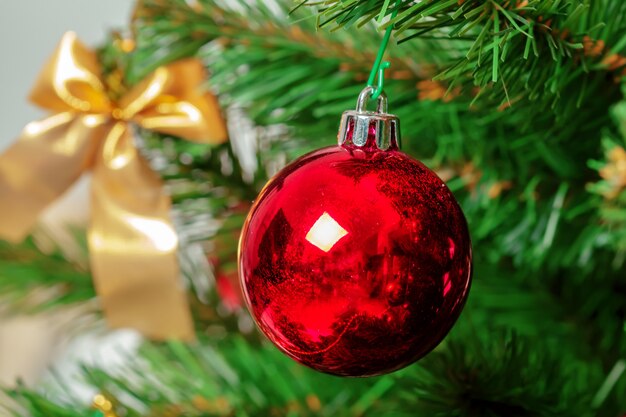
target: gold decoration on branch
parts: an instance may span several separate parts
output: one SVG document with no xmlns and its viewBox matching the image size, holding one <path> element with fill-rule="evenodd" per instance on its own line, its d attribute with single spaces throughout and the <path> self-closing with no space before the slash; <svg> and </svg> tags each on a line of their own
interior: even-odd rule
<svg viewBox="0 0 626 417">
<path fill-rule="evenodd" d="M 215 97 L 198 90 L 206 76 L 202 64 L 194 59 L 184 60 L 159 68 L 115 102 L 108 97 L 97 55 L 81 43 L 74 33 L 68 32 L 38 78 L 30 98 L 36 104 L 54 113 L 47 118 L 28 124 L 17 141 L 0 158 L 0 237 L 15 242 L 22 240 L 35 223 L 41 210 L 55 200 L 86 171 L 92 171 L 91 204 L 91 219 L 88 232 L 91 268 L 97 290 L 109 325 L 113 327 L 132 327 L 155 339 L 177 338 L 192 339 L 194 334 L 189 308 L 180 278 L 176 255 L 178 240 L 170 219 L 170 199 L 164 193 L 160 177 L 154 173 L 134 145 L 132 125 L 202 143 L 219 143 L 226 139 L 225 126 Z"/>
<path fill-rule="evenodd" d="M 615 199 L 626 189 L 626 149 L 620 146 L 616 146 L 609 150 L 606 165 L 599 170 L 600 175 L 609 185 L 608 189 L 603 192 L 604 197 L 610 200 Z"/>
<path fill-rule="evenodd" d="M 114 410 L 113 403 L 102 394 L 99 394 L 94 397 L 93 401 L 92 406 L 96 411 L 93 415 L 93 417 L 118 417 Z"/>
</svg>

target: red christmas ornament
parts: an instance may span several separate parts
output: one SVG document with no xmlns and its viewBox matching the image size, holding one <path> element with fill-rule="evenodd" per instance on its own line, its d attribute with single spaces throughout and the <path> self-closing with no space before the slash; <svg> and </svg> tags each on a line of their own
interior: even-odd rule
<svg viewBox="0 0 626 417">
<path fill-rule="evenodd" d="M 453 196 L 442 180 L 422 164 L 398 150 L 399 119 L 386 113 L 386 98 L 381 97 L 377 113 L 363 111 L 370 89 L 360 95 L 357 111 L 344 112 L 340 133 L 340 145 L 324 148 L 303 156 L 278 173 L 264 188 L 249 214 L 241 236 L 239 259 L 240 275 L 247 304 L 259 327 L 278 348 L 295 360 L 319 371 L 342 376 L 370 376 L 390 372 L 408 365 L 431 351 L 445 336 L 458 318 L 467 297 L 471 276 L 471 245 L 465 218 Z"/>
</svg>

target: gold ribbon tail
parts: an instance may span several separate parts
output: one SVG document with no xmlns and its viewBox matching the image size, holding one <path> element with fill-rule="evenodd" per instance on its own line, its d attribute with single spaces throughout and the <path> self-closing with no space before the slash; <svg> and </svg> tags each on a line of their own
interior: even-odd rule
<svg viewBox="0 0 626 417">
<path fill-rule="evenodd" d="M 43 209 L 57 198 L 72 185 L 91 164 L 98 139 L 102 134 L 103 120 L 97 116 L 85 116 L 70 112 L 62 112 L 27 125 L 16 142 L 0 155 L 0 238 L 15 242 L 21 241 L 29 232 Z"/>
<path fill-rule="evenodd" d="M 111 122 L 111 127 L 94 164 L 92 192 L 92 217 L 88 238 L 91 256 L 91 265 L 96 287 L 109 324 L 113 327 L 133 327 L 149 337 L 156 339 L 176 338 L 190 340 L 194 337 L 193 325 L 185 291 L 181 283 L 176 255 L 178 239 L 170 220 L 170 201 L 163 191 L 161 180 L 137 151 L 127 124 L 123 122 Z"/>
</svg>

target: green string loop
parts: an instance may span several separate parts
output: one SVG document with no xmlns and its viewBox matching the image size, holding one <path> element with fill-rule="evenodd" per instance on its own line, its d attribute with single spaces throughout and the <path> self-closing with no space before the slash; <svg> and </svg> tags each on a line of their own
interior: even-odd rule
<svg viewBox="0 0 626 417">
<path fill-rule="evenodd" d="M 390 67 L 390 63 L 386 61 L 382 63 L 382 60 L 392 32 L 394 28 L 394 25 L 390 25 L 386 30 L 382 40 L 374 63 L 367 82 L 367 86 L 373 87 L 374 89 L 371 96 L 373 99 L 377 99 L 383 91 L 384 85 L 384 70 Z M 402 0 L 397 0 L 395 8 L 391 16 L 392 19 L 396 17 L 398 13 Z M 377 86 L 374 88 L 374 82 L 376 75 L 378 75 Z M 387 1 L 384 5 L 388 5 Z M 383 13 L 381 11 L 381 19 Z"/>
<path fill-rule="evenodd" d="M 391 64 L 387 61 L 384 61 L 380 66 L 378 73 L 377 84 L 372 93 L 371 97 L 375 100 L 378 98 L 383 91 L 384 87 L 384 73 L 385 69 L 389 68 Z"/>
</svg>

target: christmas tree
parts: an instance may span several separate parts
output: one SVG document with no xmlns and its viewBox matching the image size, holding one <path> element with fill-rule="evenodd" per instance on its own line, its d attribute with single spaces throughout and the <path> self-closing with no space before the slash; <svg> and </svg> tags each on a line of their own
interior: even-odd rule
<svg viewBox="0 0 626 417">
<path fill-rule="evenodd" d="M 6 410 L 17 416 L 344 416 L 622 416 L 626 414 L 626 105 L 623 97 L 626 72 L 626 2 L 605 0 L 330 0 L 322 1 L 138 0 L 129 30 L 112 33 L 96 52 L 108 96 L 113 102 L 145 87 L 145 80 L 157 80 L 160 69 L 197 59 L 209 75 L 204 87 L 216 96 L 228 129 L 228 140 L 223 142 L 218 120 L 212 122 L 214 137 L 205 144 L 180 139 L 189 137 L 146 122 L 150 115 L 112 114 L 116 121 L 132 122 L 140 154 L 160 176 L 172 203 L 181 271 L 186 283 L 192 337 L 146 339 L 128 368 L 112 371 L 106 365 L 83 367 L 82 379 L 99 393 L 94 400 L 39 387 L 19 387 L 6 392 L 13 400 Z M 465 213 L 472 239 L 474 272 L 470 297 L 457 323 L 442 343 L 424 358 L 402 370 L 382 376 L 359 379 L 340 378 L 315 372 L 285 357 L 253 329 L 237 288 L 237 242 L 249 208 L 266 181 L 288 162 L 312 150 L 334 144 L 341 112 L 352 108 L 366 82 L 386 30 L 392 35 L 386 54 L 390 65 L 384 74 L 390 110 L 402 120 L 403 151 L 425 163 L 444 179 Z M 59 249 L 46 251 L 31 238 L 21 243 L 0 242 L 0 293 L 10 309 L 23 312 L 57 309 L 99 299 L 110 321 L 117 307 L 90 276 L 103 268 L 99 260 L 89 270 Z M 192 79 L 188 72 L 178 72 L 182 80 Z"/>
</svg>

